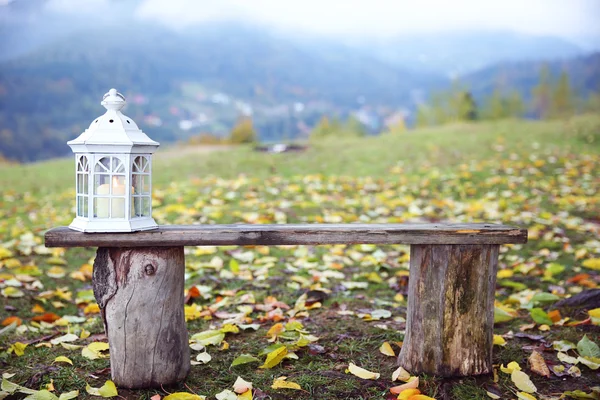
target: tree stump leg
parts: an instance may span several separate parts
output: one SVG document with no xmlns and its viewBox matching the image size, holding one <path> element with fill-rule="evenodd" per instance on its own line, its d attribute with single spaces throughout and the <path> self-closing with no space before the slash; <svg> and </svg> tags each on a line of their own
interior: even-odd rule
<svg viewBox="0 0 600 400">
<path fill-rule="evenodd" d="M 184 316 L 184 274 L 185 264 L 183 247 L 162 247 L 158 248 L 99 248 L 94 264 L 93 279 L 94 294 L 100 307 L 109 342 L 111 373 L 113 381 L 120 387 L 131 388 L 143 388 L 158 387 L 175 383 L 185 379 L 190 369 L 190 354 L 187 329 Z"/>
<path fill-rule="evenodd" d="M 492 373 L 492 355 L 495 288 L 499 245 L 412 245 L 410 256 L 410 272 L 408 294 L 408 307 L 405 339 L 399 357 L 399 364 L 413 374 L 424 373 L 440 376 L 465 376 Z"/>
</svg>

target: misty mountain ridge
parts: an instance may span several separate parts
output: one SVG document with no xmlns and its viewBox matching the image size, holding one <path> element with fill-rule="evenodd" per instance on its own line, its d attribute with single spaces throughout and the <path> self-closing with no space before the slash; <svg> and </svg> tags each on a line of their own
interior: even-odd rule
<svg viewBox="0 0 600 400">
<path fill-rule="evenodd" d="M 0 127 L 3 131 L 0 152 L 11 158 L 28 161 L 69 153 L 65 141 L 80 133 L 103 110 L 98 104 L 101 95 L 111 87 L 121 90 L 130 100 L 127 112 L 155 139 L 166 142 L 184 139 L 201 131 L 225 135 L 239 116 L 251 115 L 262 140 L 280 140 L 306 134 L 322 115 L 355 115 L 373 132 L 381 130 L 384 118 L 398 112 L 408 114 L 433 91 L 449 86 L 449 76 L 460 68 L 464 79 L 478 87 L 476 95 L 488 93 L 498 80 L 499 69 L 490 65 L 526 55 L 540 59 L 563 59 L 583 53 L 579 47 L 555 38 L 532 38 L 518 51 L 521 36 L 499 32 L 472 35 L 464 33 L 449 35 L 437 45 L 432 35 L 421 40 L 407 37 L 380 41 L 368 47 L 365 42 L 346 43 L 313 35 L 273 30 L 235 21 L 206 23 L 176 31 L 155 23 L 132 20 L 120 23 L 128 14 L 120 14 L 120 20 L 99 22 L 85 28 L 77 24 L 66 26 L 67 18 L 52 20 L 49 26 L 62 26 L 54 31 L 44 24 L 48 11 L 41 10 L 35 17 L 18 19 L 0 29 L 0 37 L 7 37 L 1 52 L 0 73 Z M 527 77 L 513 80 L 520 91 L 527 92 L 538 75 L 527 72 Z M 492 69 L 479 75 L 469 71 L 480 64 Z M 492 51 L 484 52 L 485 40 L 493 42 Z M 434 62 L 415 55 L 435 54 Z M 533 53 L 532 43 L 547 43 Z M 15 48 L 4 51 L 8 42 Z M 33 140 L 19 140 L 22 134 Z"/>
</svg>

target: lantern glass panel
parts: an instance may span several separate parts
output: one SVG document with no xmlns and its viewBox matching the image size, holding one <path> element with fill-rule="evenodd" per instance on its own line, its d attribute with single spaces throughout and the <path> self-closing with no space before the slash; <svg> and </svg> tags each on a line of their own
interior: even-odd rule
<svg viewBox="0 0 600 400">
<path fill-rule="evenodd" d="M 94 177 L 94 187 L 95 189 L 94 194 L 97 195 L 106 196 L 110 195 L 110 174 L 95 174 Z"/>
<path fill-rule="evenodd" d="M 143 203 L 142 216 L 147 217 L 151 215 L 150 209 L 151 209 L 150 205 L 151 207 L 150 197 L 145 196 L 141 199 L 143 199 Z"/>
</svg>

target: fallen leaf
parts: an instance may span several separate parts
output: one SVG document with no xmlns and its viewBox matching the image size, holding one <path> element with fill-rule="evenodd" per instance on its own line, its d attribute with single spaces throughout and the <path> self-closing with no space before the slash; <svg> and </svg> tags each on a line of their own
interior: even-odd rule
<svg viewBox="0 0 600 400">
<path fill-rule="evenodd" d="M 537 400 L 536 397 L 528 393 L 524 392 L 517 392 L 517 398 L 523 400 Z"/>
<path fill-rule="evenodd" d="M 550 377 L 550 371 L 546 364 L 545 360 L 542 355 L 538 352 L 534 350 L 530 356 L 528 360 L 532 371 L 533 372 L 541 376 Z"/>
<path fill-rule="evenodd" d="M 204 400 L 207 398 L 204 396 L 200 396 L 195 394 L 184 392 L 176 392 L 168 395 L 163 398 L 162 400 Z"/>
<path fill-rule="evenodd" d="M 400 366 L 392 373 L 392 381 L 400 380 L 406 382 L 411 378 L 410 373 Z"/>
<path fill-rule="evenodd" d="M 519 370 L 514 369 L 511 374 L 511 379 L 517 388 L 522 391 L 528 393 L 536 393 L 537 389 L 527 374 Z"/>
<path fill-rule="evenodd" d="M 380 375 L 379 373 L 375 373 L 359 367 L 352 363 L 349 363 L 348 370 L 350 373 L 362 379 L 371 380 L 375 380 L 379 379 Z"/>
<path fill-rule="evenodd" d="M 54 359 L 54 362 L 62 362 L 67 363 L 71 365 L 73 365 L 73 363 L 68 357 L 64 356 L 59 356 Z"/>
<path fill-rule="evenodd" d="M 505 373 L 510 374 L 515 370 L 521 370 L 521 368 L 517 362 L 513 361 L 506 366 L 505 368 L 503 364 L 500 366 L 500 370 Z"/>
<path fill-rule="evenodd" d="M 260 359 L 248 354 L 243 354 L 234 359 L 231 365 L 231 367 L 238 366 L 236 365 L 241 365 L 253 362 L 260 362 Z"/>
<path fill-rule="evenodd" d="M 92 360 L 104 358 L 108 358 L 110 356 L 103 352 L 109 350 L 109 344 L 104 342 L 93 342 L 83 348 L 81 353 L 83 357 Z"/>
<path fill-rule="evenodd" d="M 241 377 L 239 375 L 233 385 L 233 388 L 234 392 L 240 394 L 244 393 L 249 390 L 252 390 L 252 383 L 245 380 Z"/>
<path fill-rule="evenodd" d="M 237 400 L 238 396 L 232 391 L 228 389 L 226 389 L 221 392 L 215 395 L 216 399 L 219 400 Z"/>
<path fill-rule="evenodd" d="M 597 344 L 592 341 L 588 339 L 587 335 L 583 335 L 585 336 L 577 343 L 577 349 L 580 356 L 597 358 L 600 357 L 600 348 Z"/>
<path fill-rule="evenodd" d="M 390 388 L 390 392 L 393 394 L 399 394 L 403 391 L 409 389 L 414 389 L 418 388 L 419 384 L 419 378 L 417 377 L 411 377 L 407 383 Z"/>
<path fill-rule="evenodd" d="M 380 353 L 384 354 L 385 355 L 395 357 L 396 355 L 390 344 L 387 342 L 383 342 L 379 349 Z"/>
<path fill-rule="evenodd" d="M 281 346 L 267 354 L 267 357 L 263 365 L 258 368 L 268 369 L 272 368 L 280 363 L 283 359 L 288 353 L 287 347 Z"/>
<path fill-rule="evenodd" d="M 63 393 L 59 396 L 59 400 L 69 400 L 77 398 L 79 395 L 79 390 L 76 390 L 72 391 Z"/>
<path fill-rule="evenodd" d="M 506 341 L 502 336 L 494 334 L 493 337 L 493 345 L 504 346 L 506 345 Z"/>
<path fill-rule="evenodd" d="M 16 356 L 23 356 L 26 348 L 28 344 L 19 342 L 15 342 L 15 343 L 10 345 L 7 351 L 10 355 L 13 351 Z"/>
<path fill-rule="evenodd" d="M 276 389 L 289 389 L 302 390 L 301 386 L 298 384 L 294 382 L 287 381 L 287 377 L 283 376 L 282 377 L 276 378 L 274 380 L 272 386 L 271 384 L 271 388 Z"/>
<path fill-rule="evenodd" d="M 13 324 L 11 323 L 15 323 L 18 327 L 19 326 L 22 324 L 22 319 L 16 316 L 12 316 L 4 319 L 1 324 L 3 326 L 7 326 Z"/>
<path fill-rule="evenodd" d="M 404 390 L 399 394 L 397 399 L 400 400 L 407 400 L 412 396 L 418 395 L 422 393 L 421 392 L 420 390 L 415 388 L 410 388 L 412 389 L 408 389 Z"/>
<path fill-rule="evenodd" d="M 118 396 L 117 389 L 113 381 L 107 380 L 104 385 L 99 388 L 94 388 L 87 384 L 86 387 L 86 392 L 91 395 L 99 396 L 107 398 L 108 397 L 113 397 Z"/>
<path fill-rule="evenodd" d="M 50 323 L 60 319 L 60 318 L 61 317 L 54 313 L 44 313 L 46 314 L 36 316 L 31 319 L 34 321 L 41 322 L 41 321 Z"/>
</svg>

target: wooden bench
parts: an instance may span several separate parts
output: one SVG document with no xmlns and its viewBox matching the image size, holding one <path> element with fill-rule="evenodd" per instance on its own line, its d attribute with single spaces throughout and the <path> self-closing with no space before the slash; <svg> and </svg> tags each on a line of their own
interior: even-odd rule
<svg viewBox="0 0 600 400">
<path fill-rule="evenodd" d="M 513 243 L 527 243 L 526 229 L 494 224 L 345 224 L 259 225 L 220 225 L 162 226 L 155 230 L 124 234 L 104 233 L 80 233 L 61 226 L 46 232 L 45 240 L 48 247 L 98 247 L 93 274 L 94 294 L 100 307 L 109 342 L 112 379 L 121 387 L 134 388 L 157 387 L 184 380 L 190 369 L 190 354 L 187 329 L 184 317 L 184 246 L 253 245 L 392 244 L 410 244 L 410 271 L 405 339 L 399 357 L 399 363 L 412 374 L 425 373 L 440 376 L 464 376 L 490 373 L 492 369 L 492 351 L 495 287 L 499 245 Z"/>
</svg>

